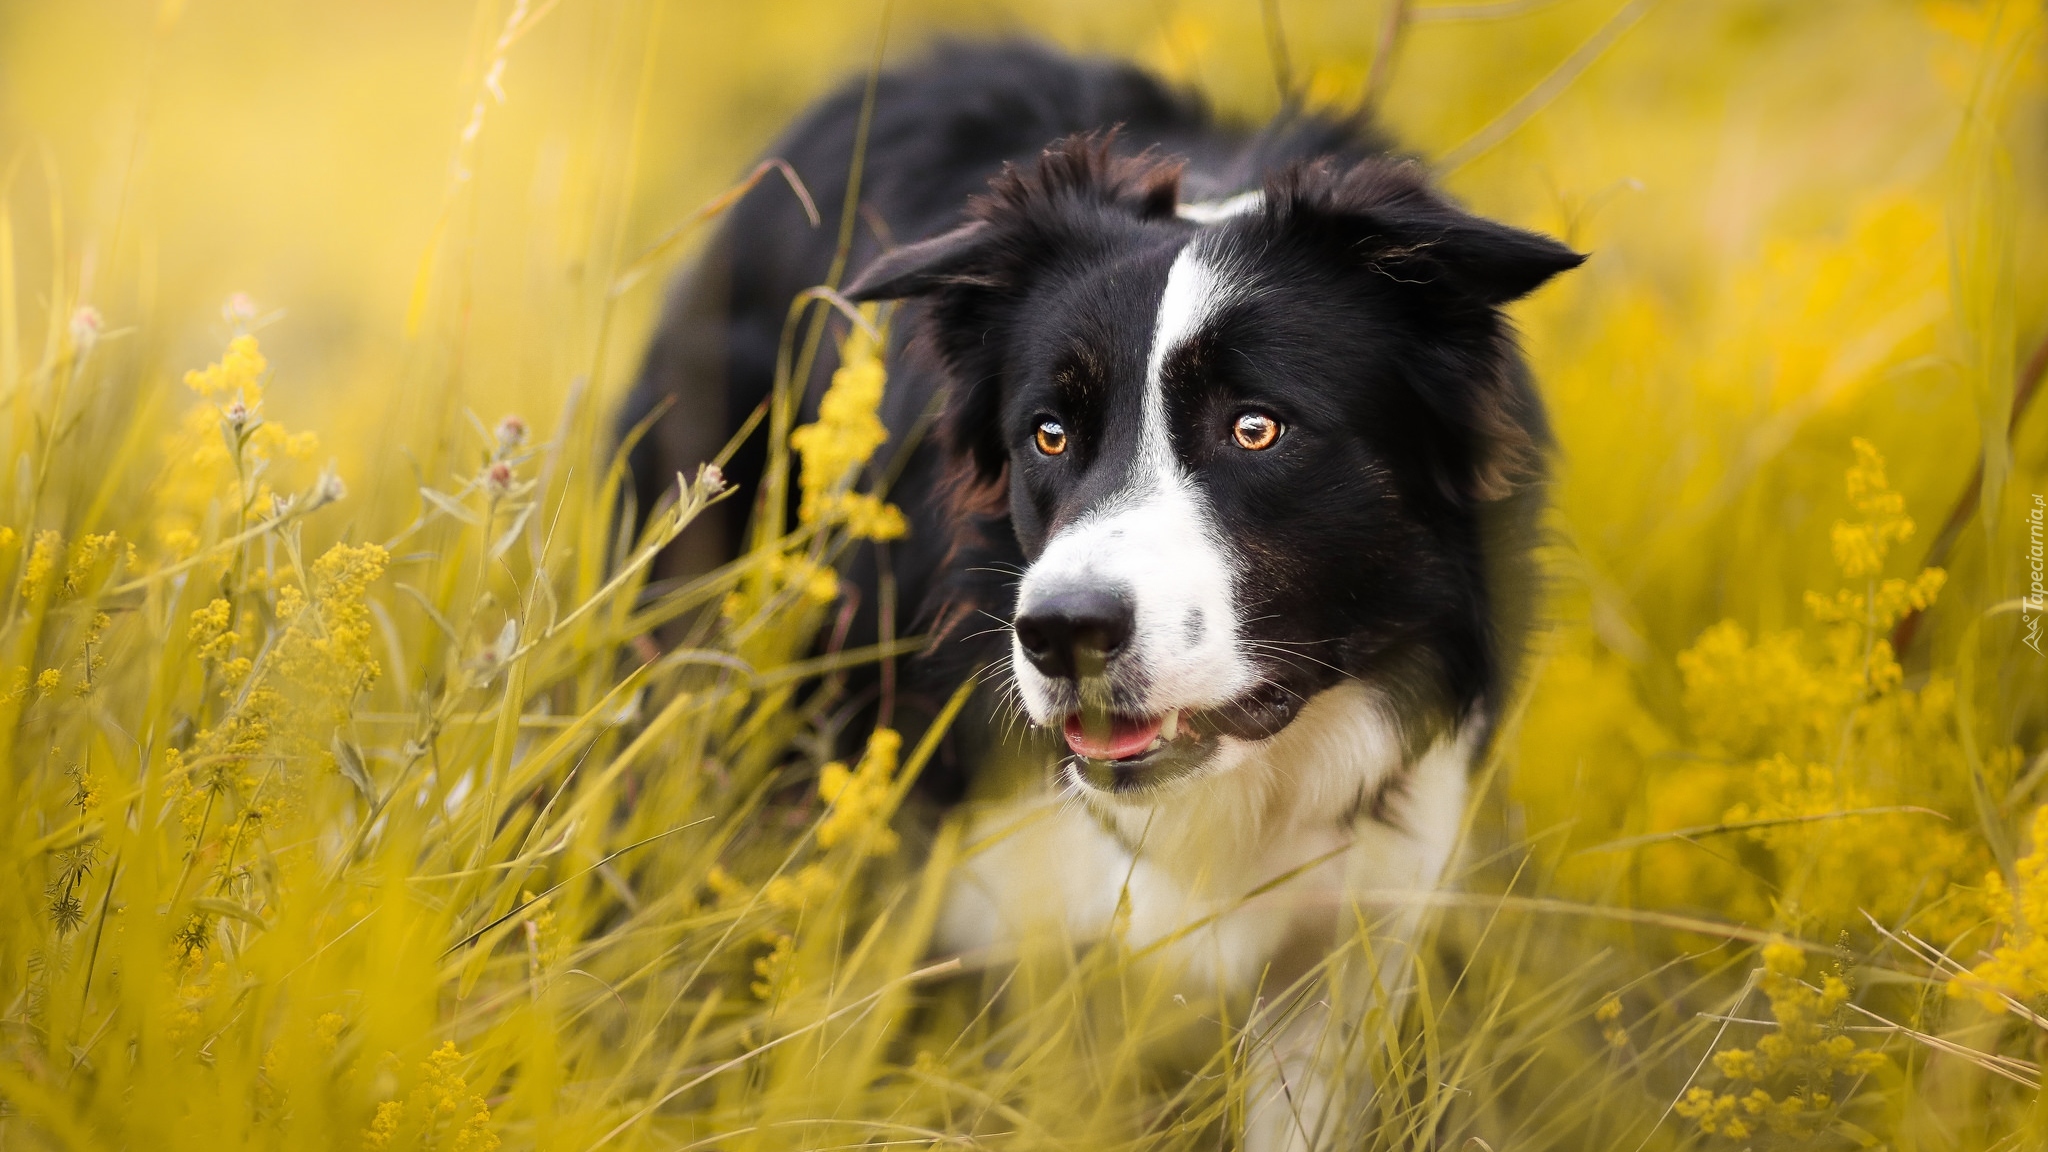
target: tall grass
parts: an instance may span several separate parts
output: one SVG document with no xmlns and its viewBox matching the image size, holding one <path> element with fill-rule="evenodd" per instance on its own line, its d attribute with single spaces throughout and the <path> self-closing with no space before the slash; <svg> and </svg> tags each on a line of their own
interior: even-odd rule
<svg viewBox="0 0 2048 1152">
<path fill-rule="evenodd" d="M 1595 258 L 1518 315 L 1559 431 L 1546 632 L 1477 789 L 1453 888 L 1377 896 L 1361 919 L 1428 904 L 1412 997 L 1355 1034 L 1372 1074 L 1345 1146 L 1388 1148 L 2034 1148 L 2048 1139 L 2039 1090 L 2048 1032 L 2048 834 L 2042 657 L 2029 644 L 2030 514 L 2047 486 L 2041 418 L 2025 415 L 2043 319 L 2040 14 L 2024 3 L 1551 3 L 1235 4 L 707 8 L 487 1 L 473 11 L 191 4 L 20 6 L 0 13 L 0 421 L 0 844 L 19 881 L 0 890 L 0 1147 L 1183 1148 L 1229 1146 L 1260 1047 L 1242 1005 L 1193 994 L 1125 941 L 1047 941 L 1018 955 L 933 956 L 928 943 L 949 870 L 974 850 L 959 819 L 904 807 L 933 740 L 845 731 L 842 668 L 907 656 L 916 639 L 845 651 L 835 563 L 902 528 L 871 479 L 878 364 L 863 334 L 837 349 L 839 402 L 813 431 L 765 418 L 782 477 L 800 452 L 803 513 L 710 577 L 650 588 L 647 560 L 713 500 L 753 501 L 711 469 L 685 477 L 640 540 L 612 520 L 622 480 L 609 417 L 667 272 L 782 116 L 872 54 L 884 19 L 892 58 L 929 29 L 1028 26 L 1073 44 L 1129 52 L 1251 117 L 1290 93 L 1316 103 L 1366 100 L 1481 210 L 1563 235 Z"/>
</svg>

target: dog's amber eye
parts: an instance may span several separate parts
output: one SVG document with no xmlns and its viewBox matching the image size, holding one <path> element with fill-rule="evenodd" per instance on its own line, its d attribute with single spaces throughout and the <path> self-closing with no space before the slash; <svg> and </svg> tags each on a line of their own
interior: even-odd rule
<svg viewBox="0 0 2048 1152">
<path fill-rule="evenodd" d="M 1263 413 L 1247 412 L 1237 417 L 1233 427 L 1233 440 L 1241 448 L 1252 451 L 1264 450 L 1274 444 L 1280 436 L 1281 426 L 1275 419 Z"/>
<path fill-rule="evenodd" d="M 1038 451 L 1047 456 L 1058 456 L 1067 449 L 1067 436 L 1063 427 L 1058 421 L 1049 419 L 1040 423 L 1034 434 L 1034 441 Z"/>
</svg>

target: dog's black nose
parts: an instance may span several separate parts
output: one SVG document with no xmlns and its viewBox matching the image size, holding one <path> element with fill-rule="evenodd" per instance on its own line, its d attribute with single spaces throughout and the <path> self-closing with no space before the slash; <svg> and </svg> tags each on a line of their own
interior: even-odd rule
<svg viewBox="0 0 2048 1152">
<path fill-rule="evenodd" d="M 1041 600 L 1015 620 L 1015 634 L 1028 659 L 1043 675 L 1074 680 L 1082 670 L 1096 669 L 1126 646 L 1134 630 L 1135 614 L 1128 599 L 1118 589 L 1090 588 L 1059 592 Z"/>
</svg>

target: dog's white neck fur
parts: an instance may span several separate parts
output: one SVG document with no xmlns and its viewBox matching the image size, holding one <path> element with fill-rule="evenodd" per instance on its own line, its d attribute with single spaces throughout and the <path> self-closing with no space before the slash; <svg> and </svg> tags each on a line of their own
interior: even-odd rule
<svg viewBox="0 0 2048 1152">
<path fill-rule="evenodd" d="M 1174 947 L 1188 992 L 1250 994 L 1267 962 L 1299 936 L 1327 934 L 1335 922 L 1349 922 L 1345 893 L 1426 890 L 1437 884 L 1453 853 L 1462 817 L 1472 742 L 1469 730 L 1451 734 L 1407 765 L 1380 694 L 1354 680 L 1323 691 L 1281 733 L 1260 742 L 1225 739 L 1217 761 L 1199 778 L 1173 787 L 1146 803 L 1114 802 L 1044 787 L 981 811 L 970 838 L 987 843 L 959 873 L 939 927 L 942 947 L 964 950 L 1018 942 L 1051 925 L 1080 941 L 1102 936 L 1129 886 L 1129 944 L 1138 948 L 1207 918 L 1213 921 Z"/>
</svg>

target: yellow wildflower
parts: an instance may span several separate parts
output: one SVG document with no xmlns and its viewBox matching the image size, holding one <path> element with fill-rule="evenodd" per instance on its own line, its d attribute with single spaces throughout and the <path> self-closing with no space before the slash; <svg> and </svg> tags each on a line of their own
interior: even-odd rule
<svg viewBox="0 0 2048 1152">
<path fill-rule="evenodd" d="M 1827 1032 L 1832 1019 L 1849 1000 L 1851 990 L 1839 976 L 1825 975 L 1818 989 L 1804 980 L 1806 957 L 1800 948 L 1780 940 L 1764 946 L 1761 983 L 1777 1025 L 1751 1049 L 1731 1049 L 1714 1054 L 1715 1069 L 1732 1084 L 1750 1083 L 1747 1093 L 1719 1092 L 1695 1085 L 1673 1108 L 1680 1115 L 1695 1121 L 1705 1133 L 1737 1140 L 1748 1138 L 1760 1125 L 1780 1134 L 1808 1134 L 1824 1124 L 1836 1098 L 1828 1089 L 1839 1076 L 1860 1076 L 1876 1070 L 1886 1062 L 1881 1052 L 1859 1048 L 1849 1036 Z M 1769 1086 L 1782 1088 L 1784 1095 L 1774 1095 Z"/>
<path fill-rule="evenodd" d="M 820 403 L 818 421 L 792 431 L 789 445 L 801 457 L 799 519 L 805 523 L 841 523 L 854 538 L 885 540 L 900 537 L 908 527 L 900 511 L 875 496 L 850 491 L 860 469 L 889 436 L 877 413 L 887 379 L 879 345 L 863 328 L 856 328 L 840 346 L 841 363 Z"/>
<path fill-rule="evenodd" d="M 318 437 L 310 432 L 293 433 L 259 415 L 264 396 L 262 378 L 269 366 L 252 335 L 236 335 L 218 364 L 185 373 L 185 383 L 206 400 L 189 411 L 168 445 L 179 466 L 170 469 L 158 493 L 157 539 L 168 553 L 187 556 L 198 549 L 198 530 L 211 505 L 269 514 L 273 478 L 257 480 L 266 463 L 282 458 L 304 460 L 318 451 Z"/>
<path fill-rule="evenodd" d="M 714 865 L 706 875 L 705 883 L 721 906 L 730 907 L 745 903 L 751 897 L 751 889 L 728 873 L 722 866 Z"/>
<path fill-rule="evenodd" d="M 472 1093 L 459 1069 L 465 1058 L 452 1042 L 446 1042 L 417 1067 L 417 1085 L 401 1100 L 381 1101 L 362 1140 L 366 1148 L 451 1146 L 457 1152 L 491 1152 L 501 1141 L 490 1129 L 490 1112 L 483 1098 Z M 455 1118 L 467 1114 L 459 1123 Z M 387 1065 L 396 1062 L 387 1057 Z"/>
<path fill-rule="evenodd" d="M 1993 870 L 1985 877 L 1984 903 L 2001 937 L 1989 957 L 1966 972 L 1953 976 L 1947 985 L 1950 997 L 1972 997 L 1992 1011 L 2005 1011 L 2015 1001 L 2024 1001 L 2048 995 L 2048 804 L 2035 810 L 2031 825 L 2032 849 L 2016 862 L 2017 891 L 2009 891 L 2002 874 Z"/>
<path fill-rule="evenodd" d="M 232 607 L 227 599 L 215 598 L 207 606 L 192 613 L 188 639 L 197 646 L 197 657 L 203 661 L 220 661 L 231 655 L 240 638 L 230 627 Z"/>
<path fill-rule="evenodd" d="M 379 1102 L 371 1124 L 364 1134 L 363 1141 L 365 1148 L 375 1150 L 389 1147 L 403 1117 L 403 1106 L 396 1101 Z"/>
<path fill-rule="evenodd" d="M 346 1024 L 345 1017 L 335 1012 L 328 1012 L 321 1015 L 315 1022 L 315 1038 L 323 1051 L 331 1052 L 337 1047 L 340 1035 Z"/>
<path fill-rule="evenodd" d="M 34 600 L 44 588 L 62 553 L 63 541 L 61 534 L 53 530 L 45 530 L 37 534 L 24 569 L 22 592 L 24 598 Z"/>
<path fill-rule="evenodd" d="M 114 555 L 116 546 L 119 542 L 115 533 L 89 534 L 82 537 L 68 567 L 62 587 L 63 594 L 76 597 L 83 592 L 94 571 L 102 560 Z M 133 548 L 126 553 L 132 564 Z"/>
<path fill-rule="evenodd" d="M 795 971 L 794 954 L 795 940 L 791 934 L 778 932 L 763 932 L 762 941 L 770 945 L 770 951 L 756 960 L 753 966 L 757 979 L 749 986 L 756 997 L 763 1000 L 787 999 L 797 989 L 799 982 Z"/>
<path fill-rule="evenodd" d="M 1610 996 L 1597 1007 L 1594 1014 L 1595 1020 L 1603 1025 L 1602 1032 L 1603 1039 L 1613 1048 L 1619 1049 L 1627 1047 L 1629 1043 L 1629 1036 L 1626 1028 L 1619 1023 L 1623 1010 L 1622 1004 L 1618 997 Z"/>
<path fill-rule="evenodd" d="M 1845 576 L 1853 579 L 1878 573 L 1892 544 L 1911 538 L 1916 526 L 1905 513 L 1903 496 L 1889 489 L 1881 456 L 1870 442 L 1858 436 L 1851 441 L 1856 460 L 1845 476 L 1848 497 L 1865 519 L 1856 522 L 1836 521 L 1830 537 L 1834 555 Z"/>
<path fill-rule="evenodd" d="M 559 935 L 555 929 L 555 916 L 550 897 L 538 896 L 527 890 L 522 890 L 521 903 L 527 907 L 522 918 L 522 927 L 532 960 L 536 965 L 545 966 L 552 963 L 558 953 Z"/>
<path fill-rule="evenodd" d="M 838 499 L 838 513 L 844 519 L 849 534 L 855 538 L 882 541 L 897 539 L 907 534 L 907 521 L 900 509 L 871 494 L 861 493 L 846 493 Z"/>
<path fill-rule="evenodd" d="M 877 728 L 870 737 L 863 756 L 854 770 L 837 761 L 822 766 L 819 781 L 819 796 L 832 806 L 816 830 L 818 843 L 827 848 L 856 837 L 867 855 L 889 855 L 898 848 L 898 836 L 888 827 L 889 805 L 902 737 L 893 729 Z"/>
<path fill-rule="evenodd" d="M 261 377 L 268 365 L 254 337 L 246 334 L 233 337 L 221 361 L 202 370 L 186 371 L 183 381 L 187 387 L 209 399 L 220 399 L 240 394 L 252 406 L 261 399 Z"/>
<path fill-rule="evenodd" d="M 778 876 L 771 879 L 764 891 L 764 899 L 771 907 L 790 912 L 801 912 L 811 905 L 822 902 L 838 886 L 838 879 L 831 871 L 818 863 L 807 866 L 790 876 Z"/>
<path fill-rule="evenodd" d="M 840 365 L 820 403 L 818 421 L 792 431 L 789 444 L 802 458 L 800 481 L 803 497 L 799 516 L 806 522 L 813 522 L 825 512 L 823 501 L 836 489 L 840 489 L 887 439 L 887 430 L 877 414 L 887 376 L 877 345 L 864 329 L 855 327 L 840 347 Z"/>
<path fill-rule="evenodd" d="M 1945 942 L 1968 928 L 1967 911 L 1946 893 L 1958 879 L 1977 873 L 1985 848 L 1958 823 L 1947 825 L 1929 815 L 1865 811 L 1907 805 L 1971 812 L 1974 803 L 1965 783 L 1974 775 L 1956 735 L 1955 684 L 1940 674 L 1911 690 L 1886 633 L 1907 612 L 1931 606 L 1947 575 L 1930 567 L 1910 579 L 1875 580 L 1876 566 L 1867 557 L 1842 564 L 1845 575 L 1864 577 L 1858 586 L 1805 597 L 1810 614 L 1824 630 L 1817 645 L 1806 632 L 1784 631 L 1752 639 L 1732 620 L 1711 626 L 1677 659 L 1692 729 L 1708 753 L 1737 761 L 1749 795 L 1726 806 L 1720 818 L 1730 823 L 1769 822 L 1746 833 L 1770 850 L 1775 867 L 1766 891 L 1780 925 L 1813 933 L 1861 924 L 1864 911 L 1890 922 L 1912 919 L 1917 930 Z M 1883 458 L 1860 438 L 1845 482 L 1850 499 L 1867 519 L 1857 530 L 1876 556 L 1910 531 L 1902 500 L 1886 486 Z M 1984 761 L 1996 773 L 2015 761 L 2015 749 L 1993 749 Z M 1691 897 L 1728 908 L 1733 901 L 1694 882 Z M 1839 868 L 1842 859 L 1856 859 L 1858 868 Z"/>
</svg>

